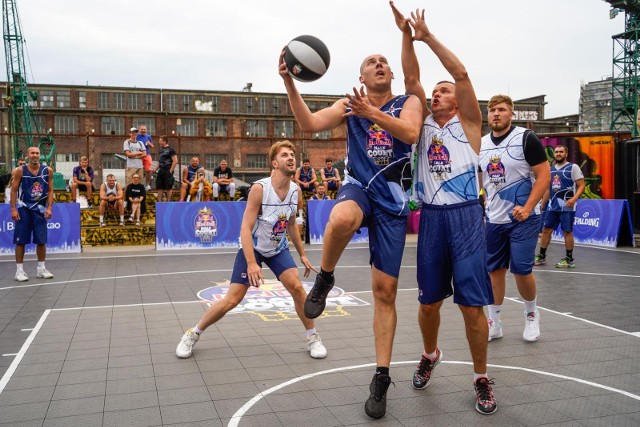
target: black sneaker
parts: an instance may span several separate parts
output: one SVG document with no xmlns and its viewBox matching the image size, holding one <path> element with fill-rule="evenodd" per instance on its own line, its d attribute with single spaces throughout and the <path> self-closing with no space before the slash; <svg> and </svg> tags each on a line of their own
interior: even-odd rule
<svg viewBox="0 0 640 427">
<path fill-rule="evenodd" d="M 442 359 L 442 354 L 443 354 L 439 348 L 436 349 L 437 355 L 436 359 L 433 362 L 423 355 L 415 371 L 414 371 L 412 383 L 414 388 L 419 389 L 424 389 L 429 385 L 433 371 Z"/>
<path fill-rule="evenodd" d="M 475 407 L 478 412 L 482 414 L 492 414 L 497 411 L 497 403 L 492 391 L 491 385 L 494 385 L 494 381 L 484 377 L 480 377 L 475 383 L 474 386 L 477 400 Z"/>
<path fill-rule="evenodd" d="M 307 318 L 314 319 L 320 316 L 324 310 L 326 305 L 326 299 L 334 284 L 335 280 L 334 276 L 329 284 L 324 279 L 320 274 L 317 274 L 314 285 L 307 296 L 304 306 L 304 313 Z"/>
<path fill-rule="evenodd" d="M 392 382 L 389 375 L 380 375 L 374 374 L 370 387 L 370 395 L 365 404 L 365 411 L 368 416 L 375 419 L 382 418 L 386 412 L 386 392 Z"/>
</svg>

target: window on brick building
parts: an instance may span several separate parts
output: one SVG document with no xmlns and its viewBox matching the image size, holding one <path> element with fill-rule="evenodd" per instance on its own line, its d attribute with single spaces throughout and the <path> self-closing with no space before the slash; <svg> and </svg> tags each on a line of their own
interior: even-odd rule
<svg viewBox="0 0 640 427">
<path fill-rule="evenodd" d="M 142 125 L 146 125 L 147 129 L 147 133 L 153 136 L 156 132 L 155 125 L 155 118 L 147 117 L 135 117 L 137 118 L 133 118 L 132 123 L 133 127 L 139 128 L 141 124 Z"/>
<path fill-rule="evenodd" d="M 204 166 L 206 169 L 213 170 L 218 167 L 221 161 L 226 159 L 229 164 L 228 154 L 207 154 L 206 157 L 206 161 Z"/>
<path fill-rule="evenodd" d="M 166 110 L 171 112 L 175 111 L 179 111 L 177 109 L 177 95 L 173 94 L 172 94 L 165 95 Z"/>
<path fill-rule="evenodd" d="M 258 114 L 269 114 L 269 107 L 272 101 L 268 98 L 258 98 Z"/>
<path fill-rule="evenodd" d="M 194 110 L 193 103 L 194 105 L 193 97 L 192 95 L 183 95 L 182 98 L 181 111 L 192 111 Z"/>
<path fill-rule="evenodd" d="M 246 112 L 246 113 L 250 114 L 254 114 L 257 113 L 255 106 L 254 98 L 245 98 Z"/>
<path fill-rule="evenodd" d="M 135 93 L 129 93 L 128 96 L 128 110 L 133 111 L 139 110 L 139 104 L 138 106 L 139 100 L 139 95 L 141 94 Z"/>
<path fill-rule="evenodd" d="M 267 137 L 267 120 L 246 120 L 246 136 L 251 137 Z"/>
<path fill-rule="evenodd" d="M 231 113 L 234 113 L 238 114 L 242 112 L 243 100 L 243 98 L 239 97 L 232 97 L 231 100 Z"/>
<path fill-rule="evenodd" d="M 101 133 L 107 135 L 113 134 L 114 135 L 121 135 L 125 134 L 124 117 L 102 116 L 101 119 Z"/>
<path fill-rule="evenodd" d="M 267 160 L 268 155 L 264 153 L 257 154 L 246 154 L 246 168 L 255 168 L 264 169 L 268 167 L 268 158 Z"/>
<path fill-rule="evenodd" d="M 101 158 L 101 164 L 103 169 L 121 169 L 125 167 L 126 161 L 118 157 L 116 157 L 115 153 L 102 153 Z M 106 181 L 106 176 L 105 179 Z"/>
<path fill-rule="evenodd" d="M 43 134 L 47 132 L 46 125 L 46 120 L 45 116 L 41 115 L 34 115 L 34 124 L 36 128 L 32 130 Z"/>
<path fill-rule="evenodd" d="M 98 109 L 105 109 L 103 110 L 109 109 L 110 105 L 109 104 L 109 95 L 111 95 L 107 92 L 99 92 L 98 95 Z"/>
<path fill-rule="evenodd" d="M 54 105 L 54 100 L 53 91 L 41 91 L 39 96 L 40 100 L 40 107 L 47 108 L 45 107 L 52 108 Z"/>
<path fill-rule="evenodd" d="M 203 166 L 203 160 L 198 154 L 194 153 L 182 153 L 180 156 L 181 165 L 186 166 L 190 165 L 191 159 L 194 157 L 198 157 L 200 162 L 200 166 Z"/>
<path fill-rule="evenodd" d="M 80 154 L 78 153 L 56 153 L 55 158 L 56 158 L 56 162 L 60 163 L 63 162 L 75 162 L 75 163 L 79 162 L 80 158 Z"/>
<path fill-rule="evenodd" d="M 78 116 L 55 116 L 55 132 L 59 134 L 73 134 L 78 132 Z"/>
<path fill-rule="evenodd" d="M 79 108 L 84 109 L 86 108 L 86 92 L 82 91 L 78 92 L 78 104 Z"/>
<path fill-rule="evenodd" d="M 294 138 L 294 122 L 291 120 L 277 120 L 273 122 L 273 137 L 278 138 Z"/>
<path fill-rule="evenodd" d="M 324 131 L 313 133 L 312 135 L 312 139 L 331 139 L 331 130 L 326 130 L 328 131 Z"/>
<path fill-rule="evenodd" d="M 115 93 L 113 94 L 114 104 L 114 108 L 115 110 L 124 111 L 125 109 L 125 94 L 123 93 Z"/>
<path fill-rule="evenodd" d="M 192 119 L 188 118 L 186 119 L 182 118 L 181 121 L 181 125 L 179 131 L 183 136 L 198 136 L 198 119 Z"/>
<path fill-rule="evenodd" d="M 226 119 L 211 119 L 205 121 L 205 132 L 206 136 L 227 136 L 227 123 Z"/>
<path fill-rule="evenodd" d="M 144 94 L 144 110 L 149 111 L 154 111 L 155 109 L 155 94 Z"/>
<path fill-rule="evenodd" d="M 57 107 L 60 108 L 69 108 L 71 107 L 70 96 L 70 91 L 57 91 L 56 93 L 57 103 Z"/>
</svg>

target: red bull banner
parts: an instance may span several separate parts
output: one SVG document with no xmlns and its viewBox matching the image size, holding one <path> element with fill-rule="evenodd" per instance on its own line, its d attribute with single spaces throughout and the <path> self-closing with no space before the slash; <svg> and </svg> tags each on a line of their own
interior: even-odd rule
<svg viewBox="0 0 640 427">
<path fill-rule="evenodd" d="M 569 148 L 568 162 L 577 164 L 584 174 L 586 187 L 581 198 L 594 199 L 615 199 L 614 177 L 615 167 L 615 140 L 613 135 L 590 135 L 588 136 L 568 136 L 541 138 L 542 143 L 546 150 L 548 160 L 552 161 L 555 147 L 561 144 Z"/>
</svg>

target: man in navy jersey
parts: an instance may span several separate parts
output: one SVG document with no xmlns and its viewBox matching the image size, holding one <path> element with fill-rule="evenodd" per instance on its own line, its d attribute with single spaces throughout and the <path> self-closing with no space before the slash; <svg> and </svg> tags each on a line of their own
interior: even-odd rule
<svg viewBox="0 0 640 427">
<path fill-rule="evenodd" d="M 295 177 L 295 181 L 300 187 L 302 191 L 302 194 L 305 200 L 311 197 L 318 183 L 317 177 L 314 169 L 310 165 L 310 160 L 307 158 L 305 158 L 301 167 L 297 169 Z"/>
<path fill-rule="evenodd" d="M 378 54 L 367 56 L 361 64 L 359 80 L 362 86 L 327 108 L 312 113 L 300 95 L 286 67 L 283 49 L 279 62 L 279 72 L 284 82 L 292 111 L 302 132 L 322 132 L 347 123 L 347 167 L 345 180 L 339 191 L 324 234 L 321 269 L 305 303 L 305 315 L 311 318 L 319 317 L 326 306 L 326 298 L 334 283 L 334 270 L 342 253 L 356 231 L 363 226 L 368 226 L 374 308 L 374 327 L 377 369 L 370 386 L 370 395 L 365 404 L 365 411 L 371 418 L 382 418 L 386 412 L 386 393 L 391 381 L 389 370 L 397 317 L 395 303 L 399 271 L 405 240 L 409 190 L 411 178 L 410 165 L 411 147 L 419 137 L 422 119 L 422 108 L 417 97 L 405 95 L 395 96 L 391 93 L 392 72 L 385 56 Z"/>
<path fill-rule="evenodd" d="M 184 169 L 182 171 L 182 179 L 181 184 L 180 197 L 179 201 L 185 201 L 186 197 L 190 190 L 193 182 L 196 177 L 198 171 L 204 168 L 199 165 L 199 158 L 194 156 L 191 160 L 189 165 Z"/>
<path fill-rule="evenodd" d="M 543 228 L 540 245 L 540 253 L 535 257 L 534 266 L 546 265 L 546 252 L 553 232 L 560 224 L 564 237 L 566 256 L 556 264 L 556 268 L 575 268 L 573 253 L 574 246 L 573 227 L 576 210 L 576 203 L 584 191 L 585 187 L 584 176 L 579 166 L 567 161 L 568 151 L 566 146 L 558 145 L 554 150 L 555 163 L 551 168 L 551 178 L 550 185 L 543 197 L 542 206 L 544 210 L 543 221 Z"/>
<path fill-rule="evenodd" d="M 45 266 L 47 235 L 47 220 L 52 217 L 53 195 L 53 172 L 50 167 L 40 164 L 40 150 L 36 147 L 29 147 L 27 154 L 28 163 L 17 167 L 12 173 L 11 198 L 11 216 L 15 223 L 13 243 L 16 245 L 15 256 L 17 268 L 15 280 L 20 282 L 27 281 L 28 277 L 23 267 L 23 262 L 26 243 L 35 243 L 38 262 L 36 273 L 38 278 L 52 279 L 53 275 L 47 270 Z"/>
<path fill-rule="evenodd" d="M 488 328 L 483 306 L 494 302 L 487 269 L 482 208 L 479 203 L 479 187 L 477 175 L 477 162 L 481 138 L 482 116 L 470 78 L 462 62 L 431 33 L 424 20 L 424 10 L 411 13 L 412 19 L 405 19 L 390 1 L 397 25 L 403 34 L 402 55 L 406 92 L 416 94 L 423 104 L 426 117 L 421 138 L 417 146 L 417 160 L 414 175 L 415 198 L 422 204 L 418 239 L 417 272 L 420 305 L 418 319 L 423 341 L 423 352 L 419 363 L 414 372 L 412 382 L 414 388 L 423 389 L 430 384 L 433 371 L 443 358 L 443 353 L 438 346 L 438 335 L 440 323 L 440 309 L 444 300 L 452 295 L 463 316 L 474 369 L 473 383 L 476 394 L 476 410 L 483 414 L 492 414 L 498 409 L 487 372 L 487 346 Z M 436 84 L 431 97 L 431 112 L 427 106 L 426 94 L 420 80 L 420 71 L 413 44 L 414 40 L 423 42 L 430 48 L 453 78 L 454 82 L 443 81 Z"/>
</svg>

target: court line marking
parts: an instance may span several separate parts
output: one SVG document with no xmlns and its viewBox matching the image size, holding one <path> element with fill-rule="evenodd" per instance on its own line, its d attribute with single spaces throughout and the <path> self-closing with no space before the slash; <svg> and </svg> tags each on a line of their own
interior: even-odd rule
<svg viewBox="0 0 640 427">
<path fill-rule="evenodd" d="M 52 309 L 46 309 L 22 346 L 14 359 L 5 373 L 0 380 L 0 395 L 8 383 L 31 344 L 50 313 Z"/>
<path fill-rule="evenodd" d="M 234 413 L 229 422 L 227 427 L 237 427 L 242 417 L 258 402 L 267 396 L 279 390 L 301 381 L 321 375 L 344 371 L 371 367 L 375 367 L 377 363 L 367 363 L 369 364 L 355 365 L 325 370 L 297 377 L 272 387 L 267 390 L 257 394 Z M 500 369 L 517 370 L 537 374 L 549 376 L 561 379 L 574 381 L 579 383 L 613 392 L 618 393 L 636 400 L 640 401 L 640 396 L 618 389 L 583 379 L 522 367 L 503 365 L 487 364 L 488 367 Z M 447 361 L 445 360 L 440 363 L 449 364 L 468 365 L 472 366 L 473 362 L 457 361 Z M 418 363 L 417 359 L 416 361 L 407 361 L 391 362 L 391 365 L 414 364 Z"/>
</svg>

